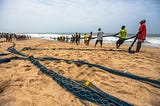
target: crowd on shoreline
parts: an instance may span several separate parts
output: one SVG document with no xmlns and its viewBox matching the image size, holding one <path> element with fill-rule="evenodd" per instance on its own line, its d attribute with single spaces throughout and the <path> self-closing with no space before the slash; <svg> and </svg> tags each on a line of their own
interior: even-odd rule
<svg viewBox="0 0 160 106">
<path fill-rule="evenodd" d="M 81 33 L 73 33 L 71 37 L 70 38 L 67 36 L 63 36 L 63 35 L 57 38 L 57 41 L 66 42 L 70 42 L 70 43 L 79 45 L 80 44 L 80 40 L 83 39 L 84 40 L 84 44 L 88 46 L 90 41 L 92 38 L 92 32 L 88 33 L 90 34 L 84 33 L 83 37 L 81 37 Z M 56 38 L 53 39 L 56 40 Z"/>
<path fill-rule="evenodd" d="M 24 34 L 8 33 L 5 33 L 1 32 L 0 35 L 0 39 L 4 38 L 6 42 L 12 42 L 14 40 L 24 40 L 31 39 L 31 36 Z"/>
</svg>

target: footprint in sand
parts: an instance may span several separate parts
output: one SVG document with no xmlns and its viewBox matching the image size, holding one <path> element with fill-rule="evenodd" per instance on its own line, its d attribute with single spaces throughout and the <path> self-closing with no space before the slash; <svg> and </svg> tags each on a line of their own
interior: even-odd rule
<svg viewBox="0 0 160 106">
<path fill-rule="evenodd" d="M 55 54 L 54 56 L 59 56 L 59 54 Z"/>
<path fill-rule="evenodd" d="M 31 65 L 25 65 L 24 67 L 26 68 L 25 71 L 28 71 L 32 69 Z"/>
<path fill-rule="evenodd" d="M 76 77 L 77 78 L 81 77 L 79 76 L 86 74 L 84 72 L 80 72 Z"/>
<path fill-rule="evenodd" d="M 66 73 L 62 70 L 58 70 L 58 74 L 62 75 Z"/>
<path fill-rule="evenodd" d="M 12 65 L 15 67 L 19 65 L 18 63 L 17 63 Z"/>
<path fill-rule="evenodd" d="M 31 67 L 31 65 L 24 65 L 24 67 Z"/>
<path fill-rule="evenodd" d="M 132 95 L 133 95 L 133 93 L 123 90 L 118 90 L 117 93 L 125 94 Z"/>
<path fill-rule="evenodd" d="M 26 68 L 25 71 L 29 71 L 33 68 Z"/>
<path fill-rule="evenodd" d="M 36 81 L 36 79 L 29 79 L 29 83 L 32 83 Z"/>
<path fill-rule="evenodd" d="M 120 89 L 112 84 L 112 83 L 100 82 L 100 84 L 105 85 L 105 86 L 114 88 L 118 89 Z"/>
<path fill-rule="evenodd" d="M 109 77 L 105 76 L 102 76 L 101 79 L 107 81 L 105 80 L 109 80 Z"/>
<path fill-rule="evenodd" d="M 0 83 L 0 94 L 4 92 L 3 91 L 9 86 L 9 81 L 4 81 Z"/>
</svg>

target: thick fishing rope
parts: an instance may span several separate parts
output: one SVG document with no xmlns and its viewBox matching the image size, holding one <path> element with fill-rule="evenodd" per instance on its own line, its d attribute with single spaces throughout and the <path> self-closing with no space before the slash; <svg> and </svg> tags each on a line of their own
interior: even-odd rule
<svg viewBox="0 0 160 106">
<path fill-rule="evenodd" d="M 105 35 L 102 37 L 111 37 L 122 38 L 119 36 L 117 36 L 117 34 L 113 34 L 109 35 Z M 136 35 L 133 36 L 125 38 L 122 39 L 124 40 L 128 40 L 136 37 Z M 90 38 L 92 39 L 96 39 L 98 37 L 96 36 L 94 37 Z M 84 37 L 80 37 L 82 38 L 78 38 L 80 39 L 84 39 Z M 56 39 L 51 37 L 50 37 L 52 39 Z M 67 39 L 69 39 L 73 38 L 71 37 L 69 38 Z"/>
<path fill-rule="evenodd" d="M 114 37 L 121 38 L 121 37 L 114 34 L 115 35 L 106 35 L 102 37 Z M 137 35 L 126 38 L 123 38 L 124 41 L 127 40 L 137 37 L 135 36 Z M 93 37 L 90 39 L 96 39 L 98 37 Z"/>
<path fill-rule="evenodd" d="M 17 54 L 26 58 L 23 59 L 28 60 L 33 64 L 39 68 L 41 72 L 42 72 L 53 79 L 54 80 L 62 87 L 69 91 L 80 99 L 85 100 L 87 100 L 91 102 L 95 103 L 99 105 L 106 106 L 133 106 L 133 105 L 121 100 L 106 93 L 102 91 L 98 88 L 94 86 L 91 82 L 87 81 L 75 81 L 58 74 L 55 71 L 48 69 L 39 62 L 37 58 L 36 60 L 33 56 L 28 56 L 18 51 L 13 46 L 8 48 L 8 51 L 14 54 Z M 20 57 L 13 58 L 7 58 L 7 61 L 3 61 L 5 62 L 9 62 L 9 60 L 16 59 Z M 24 58 L 19 58 L 22 59 Z M 1 60 L 3 60 L 2 58 Z"/>
<path fill-rule="evenodd" d="M 160 81 L 147 78 L 139 76 L 126 72 L 122 71 L 109 68 L 106 67 L 101 65 L 89 63 L 84 61 L 76 61 L 64 59 L 49 57 L 44 57 L 40 58 L 35 58 L 42 61 L 48 60 L 51 61 L 58 61 L 56 60 L 61 61 L 68 63 L 68 64 L 73 63 L 74 63 L 79 66 L 84 65 L 88 65 L 90 67 L 95 67 L 101 69 L 110 73 L 113 74 L 124 77 L 132 79 L 143 82 L 144 83 L 146 83 L 156 87 L 160 88 Z"/>
<path fill-rule="evenodd" d="M 133 46 L 138 38 L 137 35 L 138 37 L 138 32 L 135 38 L 129 47 L 128 50 L 129 53 L 134 53 L 136 51 L 131 50 Z"/>
<path fill-rule="evenodd" d="M 57 58 L 47 57 L 42 59 L 41 57 L 41 60 L 64 60 L 65 62 L 69 62 L 69 61 L 71 62 L 78 63 L 82 65 L 85 64 L 89 66 L 93 66 L 101 69 L 111 73 L 117 75 L 129 78 L 143 82 L 159 88 L 160 88 L 160 81 L 156 80 L 154 80 L 143 77 L 131 74 L 132 73 L 125 73 L 121 71 L 108 68 L 100 65 L 88 63 L 84 61 L 74 61 L 61 59 Z M 88 51 L 94 50 L 98 50 L 96 49 L 83 49 L 67 48 L 52 48 L 52 50 L 90 50 Z M 21 50 L 45 50 L 43 49 L 33 48 L 33 49 L 29 47 L 30 48 L 24 48 Z M 107 51 L 109 50 L 101 49 L 99 50 Z M 132 44 L 134 44 L 133 42 Z"/>
<path fill-rule="evenodd" d="M 74 50 L 87 51 L 111 51 L 115 52 L 113 51 L 122 52 L 127 52 L 127 50 L 121 50 L 107 49 L 97 49 L 87 48 L 89 49 L 85 48 L 87 49 L 83 48 L 53 48 L 49 49 L 43 48 L 35 48 L 29 47 L 25 47 L 20 50 L 21 51 L 34 50 Z"/>
<path fill-rule="evenodd" d="M 76 64 L 82 65 L 85 64 L 89 66 L 93 66 L 108 72 L 110 73 L 124 77 L 125 77 L 139 81 L 141 81 L 141 82 L 149 84 L 156 87 L 160 88 L 160 81 L 147 78 L 131 74 L 132 73 L 128 73 L 118 70 L 112 69 L 99 65 L 90 63 L 83 61 L 75 61 L 63 59 L 50 57 L 45 57 L 41 58 L 35 58 L 38 59 L 42 61 L 47 60 L 53 61 L 54 60 L 60 60 L 64 61 L 68 63 L 72 62 Z M 57 49 L 59 48 L 55 49 L 55 50 L 59 50 L 64 49 L 62 48 Z M 74 50 L 72 49 L 66 49 L 68 50 Z M 20 54 L 23 55 L 24 57 L 24 54 Z M 35 48 L 34 50 L 36 50 Z M 65 49 L 67 48 L 64 48 Z"/>
<path fill-rule="evenodd" d="M 0 56 L 5 56 L 11 54 L 9 53 L 1 53 Z"/>
</svg>

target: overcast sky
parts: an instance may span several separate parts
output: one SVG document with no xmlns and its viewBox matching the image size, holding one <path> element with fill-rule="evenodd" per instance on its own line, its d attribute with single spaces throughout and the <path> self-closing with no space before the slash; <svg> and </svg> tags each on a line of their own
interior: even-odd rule
<svg viewBox="0 0 160 106">
<path fill-rule="evenodd" d="M 22 32 L 26 33 L 45 32 L 45 33 L 50 32 L 89 32 L 91 31 L 96 32 L 100 26 L 104 32 L 109 33 L 115 33 L 119 31 L 122 25 L 126 25 L 126 30 L 127 28 L 128 33 L 137 33 L 139 25 L 139 21 L 142 19 L 146 19 L 147 33 L 160 34 L 160 0 L 0 0 L 0 32 L 17 32 L 22 33 Z"/>
</svg>

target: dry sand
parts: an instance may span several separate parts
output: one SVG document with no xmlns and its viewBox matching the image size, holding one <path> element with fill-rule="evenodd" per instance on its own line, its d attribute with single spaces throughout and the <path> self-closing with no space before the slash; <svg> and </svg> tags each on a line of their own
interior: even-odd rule
<svg viewBox="0 0 160 106">
<path fill-rule="evenodd" d="M 133 74 L 153 79 L 160 80 L 160 48 L 156 48 L 146 47 L 143 46 L 140 53 L 130 54 L 127 51 L 127 46 L 122 45 L 119 49 L 115 49 L 115 45 L 111 44 L 105 44 L 102 49 L 108 50 L 106 51 L 101 50 L 98 43 L 96 50 L 89 51 L 75 50 L 51 50 L 51 48 L 81 48 L 88 49 L 86 48 L 95 49 L 94 44 L 90 44 L 90 46 L 85 46 L 83 43 L 79 45 L 72 44 L 46 40 L 42 39 L 30 39 L 32 40 L 19 41 L 15 41 L 17 50 L 20 50 L 25 47 L 42 48 L 47 48 L 50 50 L 33 50 L 23 51 L 21 52 L 28 55 L 28 56 L 32 55 L 35 57 L 44 57 L 48 56 L 66 59 L 73 60 L 81 60 L 96 64 L 102 65 L 109 68 L 125 71 L 129 72 Z M 38 68 L 26 60 L 12 60 L 11 62 L 5 63 L 0 64 L 0 106 L 84 106 L 83 102 L 73 95 L 61 87 L 53 80 L 40 72 Z M 68 78 L 75 80 L 87 80 L 91 82 L 96 86 L 105 92 L 123 100 L 138 106 L 160 106 L 160 89 L 144 83 L 127 78 L 122 77 L 115 75 L 109 73 L 94 67 L 89 68 L 86 64 L 79 67 L 74 64 L 68 64 L 64 62 L 47 61 L 43 61 L 42 64 L 49 68 L 54 70 L 60 74 Z M 0 53 L 9 53 L 5 50 L 12 45 L 12 43 L 0 42 Z M 0 56 L 0 58 L 10 57 L 17 56 L 14 54 L 10 54 L 6 56 Z M 96 104 L 85 102 L 89 106 L 96 106 Z"/>
</svg>

